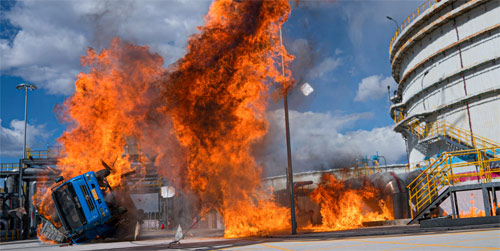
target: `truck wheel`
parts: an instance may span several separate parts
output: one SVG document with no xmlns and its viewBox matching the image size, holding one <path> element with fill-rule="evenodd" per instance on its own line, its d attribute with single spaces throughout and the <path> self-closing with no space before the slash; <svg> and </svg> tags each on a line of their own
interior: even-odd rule
<svg viewBox="0 0 500 251">
<path fill-rule="evenodd" d="M 107 169 L 103 169 L 98 171 L 97 170 L 96 175 L 97 179 L 101 179 L 106 177 L 110 175 L 110 171 Z"/>
</svg>

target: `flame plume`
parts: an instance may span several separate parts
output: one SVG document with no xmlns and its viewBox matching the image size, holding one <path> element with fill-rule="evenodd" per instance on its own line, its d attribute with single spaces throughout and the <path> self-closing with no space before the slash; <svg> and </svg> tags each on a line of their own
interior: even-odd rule
<svg viewBox="0 0 500 251">
<path fill-rule="evenodd" d="M 83 173 L 102 169 L 101 159 L 108 163 L 114 163 L 114 172 L 108 178 L 112 187 L 123 184 L 122 175 L 131 169 L 129 157 L 124 150 L 128 138 L 135 139 L 142 150 L 147 150 L 149 156 L 154 158 L 159 172 L 186 190 L 194 192 L 199 199 L 201 211 L 216 209 L 224 218 L 226 237 L 266 235 L 289 228 L 289 213 L 287 209 L 279 206 L 260 188 L 261 170 L 251 155 L 251 146 L 265 135 L 268 126 L 265 116 L 269 86 L 275 83 L 281 84 L 285 91 L 293 84 L 290 71 L 280 72 L 279 57 L 283 56 L 285 67 L 294 59 L 279 43 L 278 30 L 287 19 L 291 9 L 287 1 L 243 1 L 222 0 L 213 2 L 205 19 L 205 25 L 199 28 L 199 33 L 190 37 L 186 55 L 167 69 L 162 68 L 163 59 L 158 55 L 150 53 L 148 47 L 134 45 L 115 38 L 109 48 L 98 53 L 90 48 L 81 63 L 90 68 L 90 73 L 79 73 L 75 93 L 64 104 L 63 110 L 64 118 L 70 125 L 58 141 L 63 145 L 64 157 L 57 163 L 64 177 L 69 178 Z M 36 195 L 41 201 L 40 212 L 49 219 L 52 212 L 50 193 Z"/>
<path fill-rule="evenodd" d="M 312 192 L 311 196 L 312 200 L 320 204 L 321 208 L 320 212 L 322 217 L 322 224 L 318 227 L 309 227 L 314 230 L 323 231 L 339 230 L 352 229 L 361 227 L 363 222 L 372 221 L 390 220 L 394 218 L 383 199 L 378 201 L 379 211 L 373 211 L 365 205 L 365 201 L 374 199 L 376 195 L 381 193 L 375 188 L 366 184 L 359 190 L 348 188 L 343 181 L 339 181 L 331 174 L 324 174 L 318 187 Z"/>
<path fill-rule="evenodd" d="M 177 69 L 170 74 L 165 82 L 165 92 L 166 100 L 165 113 L 172 117 L 177 138 L 181 145 L 187 149 L 187 167 L 184 171 L 186 185 L 197 194 L 203 207 L 216 208 L 224 217 L 227 237 L 246 235 L 267 234 L 273 231 L 287 227 L 287 211 L 268 201 L 258 202 L 261 169 L 257 165 L 250 153 L 250 146 L 265 135 L 268 125 L 265 119 L 266 102 L 269 85 L 276 82 L 289 86 L 292 83 L 289 70 L 282 75 L 276 62 L 282 53 L 287 64 L 292 59 L 281 46 L 277 37 L 281 24 L 286 21 L 290 8 L 287 1 L 245 1 L 241 3 L 227 0 L 213 2 L 205 19 L 206 25 L 200 28 L 200 33 L 190 38 L 186 56 L 178 62 Z"/>
<path fill-rule="evenodd" d="M 57 164 L 62 176 L 68 179 L 89 171 L 96 171 L 103 169 L 101 159 L 109 163 L 114 163 L 112 174 L 107 178 L 112 187 L 118 186 L 122 181 L 122 175 L 130 170 L 130 164 L 124 150 L 127 137 L 141 137 L 141 123 L 147 115 L 147 111 L 150 107 L 151 94 L 155 81 L 163 71 L 162 66 L 163 60 L 159 55 L 150 53 L 148 47 L 141 47 L 114 39 L 108 49 L 104 50 L 98 54 L 93 49 L 89 49 L 86 56 L 81 57 L 82 65 L 91 67 L 89 73 L 80 73 L 75 84 L 76 88 L 75 93 L 64 102 L 62 119 L 70 124 L 58 141 L 63 147 L 63 157 L 59 159 Z M 52 216 L 55 212 L 52 202 L 51 193 L 39 193 L 34 196 L 38 209 L 43 216 L 54 223 Z"/>
</svg>

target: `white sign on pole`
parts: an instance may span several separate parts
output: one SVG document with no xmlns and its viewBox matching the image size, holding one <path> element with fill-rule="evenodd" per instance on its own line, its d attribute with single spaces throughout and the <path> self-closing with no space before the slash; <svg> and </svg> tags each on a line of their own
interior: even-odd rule
<svg viewBox="0 0 500 251">
<path fill-rule="evenodd" d="M 164 186 L 162 187 L 161 188 L 161 194 L 162 198 L 170 198 L 174 196 L 175 196 L 175 188 L 172 186 Z"/>
</svg>

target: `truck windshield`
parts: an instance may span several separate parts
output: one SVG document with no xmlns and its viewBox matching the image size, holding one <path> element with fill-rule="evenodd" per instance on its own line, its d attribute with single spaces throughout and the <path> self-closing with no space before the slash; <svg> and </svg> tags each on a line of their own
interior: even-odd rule
<svg viewBox="0 0 500 251">
<path fill-rule="evenodd" d="M 58 189 L 54 193 L 54 197 L 61 216 L 66 228 L 71 231 L 83 226 L 86 223 L 82 208 L 76 195 L 73 187 L 69 182 Z"/>
</svg>

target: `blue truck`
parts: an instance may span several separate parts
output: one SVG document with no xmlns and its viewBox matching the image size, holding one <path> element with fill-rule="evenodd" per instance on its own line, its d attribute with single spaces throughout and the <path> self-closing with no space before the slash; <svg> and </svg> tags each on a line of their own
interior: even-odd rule
<svg viewBox="0 0 500 251">
<path fill-rule="evenodd" d="M 55 226 L 62 226 L 57 230 L 62 233 L 64 237 L 64 242 L 79 244 L 98 239 L 112 238 L 125 239 L 137 238 L 139 228 L 143 218 L 143 214 L 142 210 L 137 210 L 132 200 L 126 187 L 113 190 L 109 185 L 106 178 L 110 173 L 110 169 L 103 169 L 97 172 L 91 171 L 75 177 L 63 182 L 63 177 L 56 178 L 56 183 L 58 183 L 52 190 L 52 197 L 56 213 L 53 224 Z"/>
</svg>

